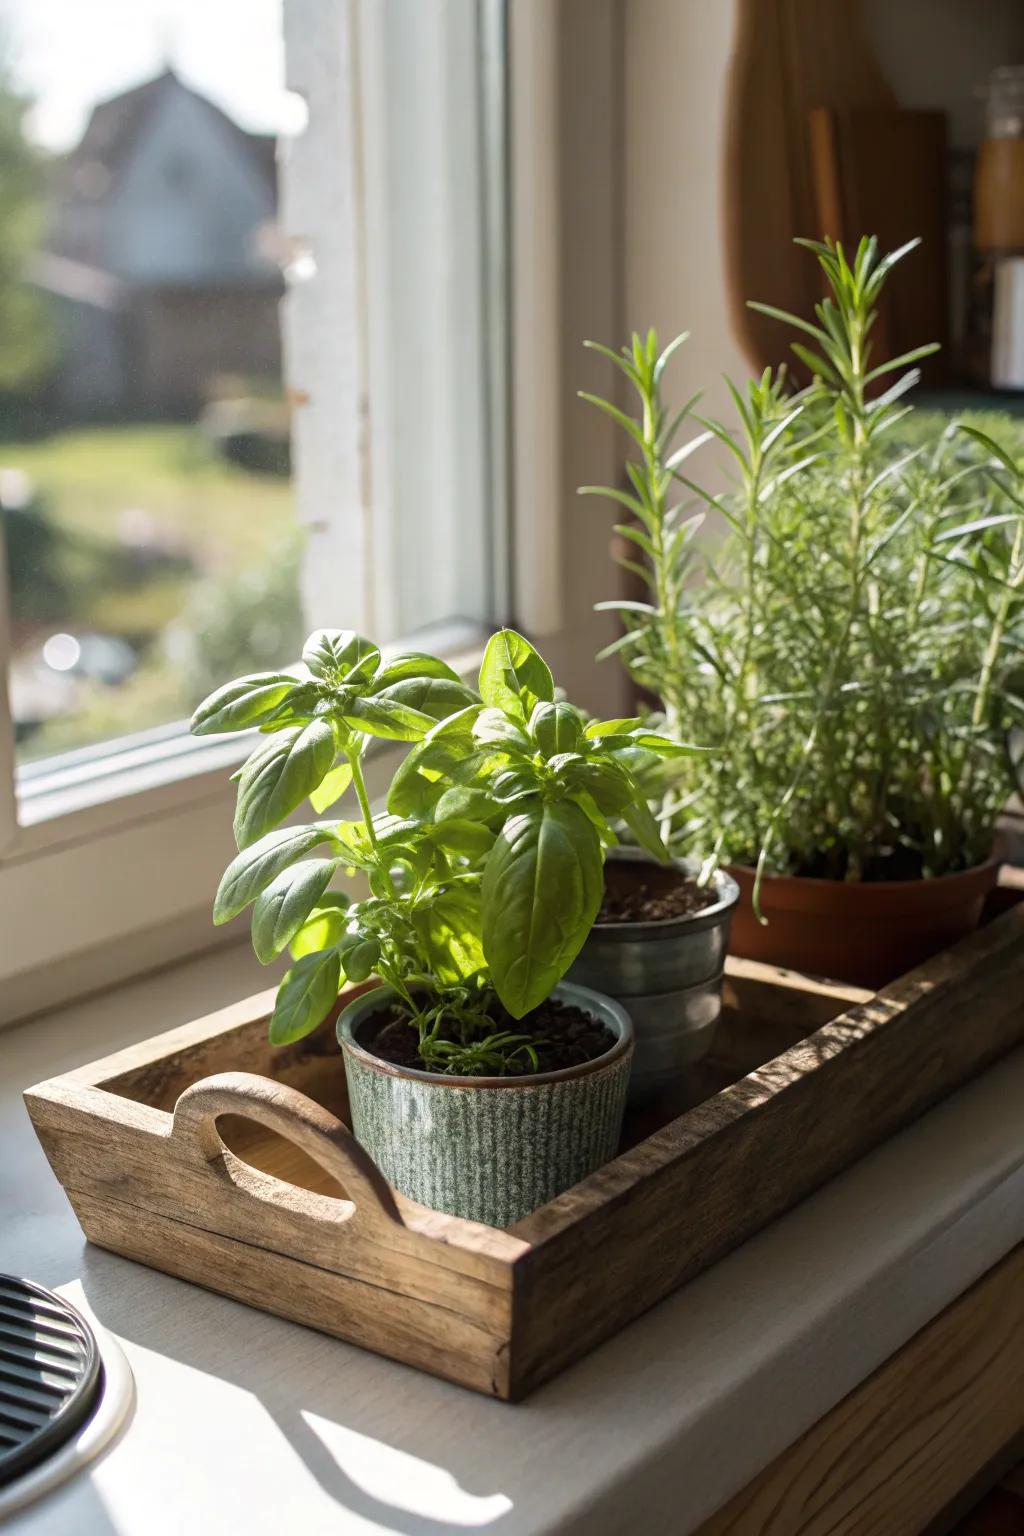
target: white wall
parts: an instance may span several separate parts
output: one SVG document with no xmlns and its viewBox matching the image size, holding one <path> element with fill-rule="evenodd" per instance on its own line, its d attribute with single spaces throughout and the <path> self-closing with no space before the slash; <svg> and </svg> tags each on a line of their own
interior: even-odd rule
<svg viewBox="0 0 1024 1536">
<path fill-rule="evenodd" d="M 561 502 L 551 509 L 558 526 L 562 598 L 561 633 L 542 639 L 541 648 L 571 698 L 589 709 L 613 716 L 624 712 L 628 699 L 624 669 L 613 659 L 595 663 L 595 653 L 622 631 L 616 616 L 592 611 L 595 602 L 618 594 L 620 576 L 609 555 L 615 509 L 575 493 L 580 484 L 616 484 L 626 451 L 620 431 L 594 408 L 576 398 L 577 390 L 610 393 L 612 366 L 582 346 L 585 338 L 614 343 L 623 333 L 622 283 L 623 53 L 621 0 L 558 0 L 558 109 L 557 204 L 560 214 L 557 306 L 559 343 L 554 361 L 543 337 L 536 337 L 533 353 L 519 360 L 529 369 L 556 367 L 556 392 L 563 405 L 559 422 Z"/>
<path fill-rule="evenodd" d="M 736 0 L 625 0 L 624 313 L 629 330 L 655 326 L 663 342 L 685 329 L 692 334 L 671 365 L 669 378 L 672 401 L 680 405 L 699 387 L 707 391 L 701 408 L 731 418 L 723 373 L 743 381 L 751 371 L 732 328 L 726 282 L 724 233 L 726 90 L 736 22 Z"/>
</svg>

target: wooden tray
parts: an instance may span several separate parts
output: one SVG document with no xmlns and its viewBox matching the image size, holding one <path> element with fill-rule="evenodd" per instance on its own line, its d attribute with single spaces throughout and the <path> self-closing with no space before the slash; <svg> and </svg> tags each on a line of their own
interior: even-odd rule
<svg viewBox="0 0 1024 1536">
<path fill-rule="evenodd" d="M 500 1398 L 519 1399 L 710 1264 L 1024 1038 L 1024 905 L 875 995 L 746 962 L 730 961 L 719 1047 L 688 1085 L 695 1107 L 651 1112 L 631 1126 L 619 1158 L 506 1232 L 424 1210 L 394 1193 L 349 1133 L 343 1064 L 330 1028 L 277 1052 L 265 1042 L 271 992 L 35 1087 L 25 1095 L 37 1133 L 89 1239 L 105 1248 Z"/>
</svg>

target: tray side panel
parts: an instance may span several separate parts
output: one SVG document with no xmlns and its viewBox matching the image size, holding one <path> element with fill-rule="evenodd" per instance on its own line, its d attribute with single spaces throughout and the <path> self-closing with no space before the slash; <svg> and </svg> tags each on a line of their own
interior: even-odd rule
<svg viewBox="0 0 1024 1536">
<path fill-rule="evenodd" d="M 869 1003 L 857 1005 L 805 1041 L 687 1114 L 517 1226 L 513 1231 L 531 1245 L 515 1266 L 511 1394 L 520 1398 L 699 1272 L 1024 1039 L 1024 907 L 1019 907 L 886 989 Z"/>
<path fill-rule="evenodd" d="M 293 1322 L 302 1324 L 490 1396 L 508 1398 L 508 1338 L 487 1333 L 457 1313 L 305 1263 L 287 1255 L 253 1247 L 234 1239 L 150 1212 L 105 1195 L 101 1200 L 77 1190 L 69 1195 L 87 1238 L 100 1247 Z"/>
<path fill-rule="evenodd" d="M 503 1396 L 511 1325 L 511 1266 L 500 1250 L 518 1254 L 522 1246 L 504 1235 L 466 1224 L 466 1243 L 444 1240 L 451 1220 L 411 1209 L 407 1221 L 366 1223 L 349 1200 L 324 1197 L 258 1172 L 227 1151 L 208 1160 L 169 1131 L 166 1115 L 97 1089 L 59 1079 L 30 1091 L 25 1097 L 38 1136 L 88 1238 L 116 1252 L 480 1390 Z"/>
</svg>

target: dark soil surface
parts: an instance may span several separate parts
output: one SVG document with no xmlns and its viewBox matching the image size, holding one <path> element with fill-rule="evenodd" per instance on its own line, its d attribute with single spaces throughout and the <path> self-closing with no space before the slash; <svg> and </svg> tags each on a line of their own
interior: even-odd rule
<svg viewBox="0 0 1024 1536">
<path fill-rule="evenodd" d="M 547 1072 L 580 1065 L 597 1058 L 612 1048 L 616 1038 L 609 1029 L 581 1009 L 549 999 L 522 1019 L 514 1020 L 496 1003 L 490 1013 L 494 1033 L 507 1030 L 530 1037 L 538 1058 L 537 1072 Z M 419 1057 L 417 1033 L 405 1015 L 392 1008 L 372 1015 L 358 1028 L 358 1043 L 377 1057 L 397 1065 L 425 1071 L 430 1070 Z M 532 1074 L 535 1070 L 529 1062 L 520 1059 L 510 1064 L 508 1076 Z"/>
<path fill-rule="evenodd" d="M 696 915 L 717 901 L 717 894 L 712 890 L 699 887 L 696 882 L 675 869 L 649 864 L 622 864 L 612 861 L 605 865 L 605 896 L 596 921 L 601 924 L 611 924 L 656 921 Z"/>
</svg>

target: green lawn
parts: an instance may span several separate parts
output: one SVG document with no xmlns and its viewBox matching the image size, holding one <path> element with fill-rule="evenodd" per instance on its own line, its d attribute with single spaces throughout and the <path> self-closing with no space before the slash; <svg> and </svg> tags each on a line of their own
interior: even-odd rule
<svg viewBox="0 0 1024 1536">
<path fill-rule="evenodd" d="M 54 519 L 70 529 L 104 538 L 115 539 L 122 512 L 140 507 L 190 543 L 204 565 L 220 562 L 229 568 L 256 562 L 271 549 L 292 517 L 292 494 L 286 479 L 250 473 L 215 456 L 194 427 L 182 425 L 144 425 L 77 429 L 35 441 L 0 444 L 0 466 L 21 469 L 33 480 Z"/>
<path fill-rule="evenodd" d="M 47 534 L 41 553 L 12 559 L 15 658 L 35 655 L 42 639 L 56 630 L 91 631 L 127 638 L 142 658 L 138 671 L 117 689 L 85 683 L 74 712 L 23 735 L 21 756 L 34 757 L 167 721 L 189 711 L 209 670 L 227 677 L 259 610 L 294 606 L 295 562 L 286 555 L 295 538 L 292 493 L 287 479 L 247 471 L 218 457 L 194 427 L 162 424 L 74 429 L 34 441 L 0 443 L 0 469 L 21 471 L 31 482 Z M 275 650 L 272 624 L 262 641 L 265 653 Z M 291 628 L 285 623 L 280 643 L 292 644 Z M 36 586 L 44 576 L 50 584 L 37 599 Z M 254 666 L 286 659 L 266 654 Z M 145 549 L 142 559 L 135 548 L 137 536 Z"/>
</svg>

